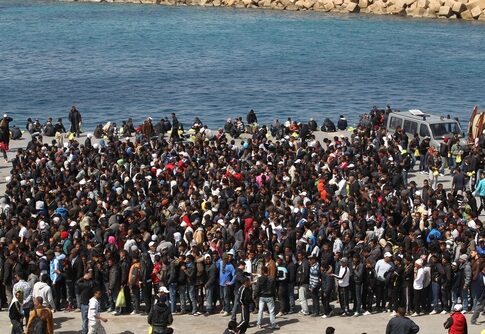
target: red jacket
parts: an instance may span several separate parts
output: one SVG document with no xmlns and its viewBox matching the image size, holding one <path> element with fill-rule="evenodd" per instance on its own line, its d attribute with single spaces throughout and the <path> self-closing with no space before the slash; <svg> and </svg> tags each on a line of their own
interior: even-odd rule
<svg viewBox="0 0 485 334">
<path fill-rule="evenodd" d="M 465 316 L 460 312 L 455 312 L 453 313 L 452 313 L 450 317 L 451 317 L 453 321 L 448 333 L 451 334 L 467 334 L 467 325 Z"/>
</svg>

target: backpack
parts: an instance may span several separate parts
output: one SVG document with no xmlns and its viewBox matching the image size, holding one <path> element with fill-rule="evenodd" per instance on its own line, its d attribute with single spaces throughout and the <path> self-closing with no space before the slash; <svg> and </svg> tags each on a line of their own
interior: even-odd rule
<svg viewBox="0 0 485 334">
<path fill-rule="evenodd" d="M 29 329 L 28 334 L 43 334 L 47 333 L 47 323 L 46 319 L 41 317 L 37 314 L 37 310 L 34 310 L 35 314 L 35 316 L 32 321 L 31 324 L 30 331 Z"/>
</svg>

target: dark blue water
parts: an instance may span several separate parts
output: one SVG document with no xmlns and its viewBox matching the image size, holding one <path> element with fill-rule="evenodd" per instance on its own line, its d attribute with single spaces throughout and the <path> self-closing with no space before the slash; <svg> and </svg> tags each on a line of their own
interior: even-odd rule
<svg viewBox="0 0 485 334">
<path fill-rule="evenodd" d="M 66 116 L 71 105 L 75 103 L 84 116 L 86 128 L 107 120 L 121 120 L 131 116 L 138 120 L 148 115 L 157 118 L 175 111 L 184 122 L 189 123 L 197 115 L 212 126 L 222 125 L 226 118 L 245 114 L 252 107 L 264 122 L 291 116 L 304 121 L 313 116 L 320 121 L 329 116 L 335 119 L 342 112 L 355 122 L 358 114 L 367 111 L 375 104 L 382 106 L 388 104 L 399 109 L 418 108 L 434 113 L 450 114 L 468 119 L 473 104 L 485 105 L 485 25 L 468 22 L 437 21 L 371 17 L 362 15 L 340 16 L 307 12 L 297 13 L 274 11 L 140 5 L 89 4 L 0 0 L 0 113 L 9 112 L 22 125 L 27 117 L 38 117 L 42 122 L 49 116 Z"/>
</svg>

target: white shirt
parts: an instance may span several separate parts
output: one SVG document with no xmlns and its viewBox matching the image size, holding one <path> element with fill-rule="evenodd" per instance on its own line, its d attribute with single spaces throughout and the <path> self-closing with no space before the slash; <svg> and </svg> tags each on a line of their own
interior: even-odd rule
<svg viewBox="0 0 485 334">
<path fill-rule="evenodd" d="M 419 268 L 414 279 L 413 284 L 413 288 L 416 290 L 421 290 L 425 287 L 423 287 L 425 275 L 424 270 L 423 268 Z"/>
<path fill-rule="evenodd" d="M 349 285 L 350 275 L 350 271 L 348 267 L 349 266 L 340 266 L 338 276 L 335 277 L 337 278 L 339 287 L 348 287 Z"/>
<path fill-rule="evenodd" d="M 88 313 L 88 321 L 90 326 L 94 325 L 95 324 L 100 323 L 100 320 L 95 318 L 95 316 L 99 316 L 100 314 L 100 304 L 98 300 L 94 297 L 93 297 L 89 300 Z"/>
</svg>

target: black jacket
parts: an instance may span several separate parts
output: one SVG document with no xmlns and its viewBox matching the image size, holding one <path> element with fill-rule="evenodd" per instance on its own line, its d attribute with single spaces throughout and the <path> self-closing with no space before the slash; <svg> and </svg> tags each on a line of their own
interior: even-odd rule
<svg viewBox="0 0 485 334">
<path fill-rule="evenodd" d="M 309 263 L 305 260 L 304 259 L 300 265 L 298 265 L 296 276 L 296 284 L 298 285 L 309 284 Z"/>
<path fill-rule="evenodd" d="M 93 290 L 95 286 L 95 282 L 92 280 L 88 280 L 88 281 L 83 278 L 81 278 L 76 282 L 77 288 L 80 294 L 80 301 L 81 305 L 89 305 L 89 300 L 92 296 L 93 294 Z"/>
<path fill-rule="evenodd" d="M 216 285 L 218 281 L 218 271 L 216 266 L 213 262 L 210 266 L 206 267 L 206 271 L 207 277 L 206 287 L 212 287 Z"/>
<path fill-rule="evenodd" d="M 170 310 L 166 303 L 158 302 L 151 308 L 148 318 L 148 323 L 155 327 L 160 327 L 165 328 L 173 323 L 173 318 Z"/>
<path fill-rule="evenodd" d="M 255 296 L 259 298 L 260 297 L 274 297 L 275 295 L 275 281 L 271 278 L 268 276 L 264 275 L 260 277 L 259 276 L 255 289 Z"/>
<path fill-rule="evenodd" d="M 415 324 L 412 320 L 406 317 L 398 316 L 390 320 L 387 326 L 386 330 L 386 334 L 414 334 L 419 332 L 419 326 Z"/>
</svg>

